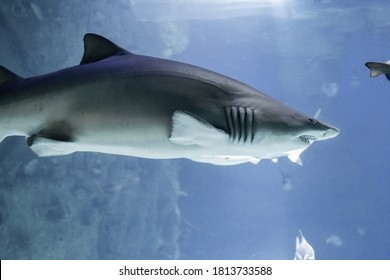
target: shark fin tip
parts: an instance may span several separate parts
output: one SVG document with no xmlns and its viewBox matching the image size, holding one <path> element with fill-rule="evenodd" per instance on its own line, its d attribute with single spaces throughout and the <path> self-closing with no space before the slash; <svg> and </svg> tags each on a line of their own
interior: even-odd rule
<svg viewBox="0 0 390 280">
<path fill-rule="evenodd" d="M 292 153 L 287 156 L 289 160 L 293 162 L 294 163 L 298 164 L 299 166 L 303 166 L 303 163 L 300 157 L 300 154 L 304 151 L 300 151 Z"/>
</svg>

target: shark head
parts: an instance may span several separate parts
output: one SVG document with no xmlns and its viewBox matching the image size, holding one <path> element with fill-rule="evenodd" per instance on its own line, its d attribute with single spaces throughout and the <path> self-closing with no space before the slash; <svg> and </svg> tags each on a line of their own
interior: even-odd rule
<svg viewBox="0 0 390 280">
<path fill-rule="evenodd" d="M 292 139 L 300 144 L 307 145 L 307 146 L 311 145 L 314 141 L 318 141 L 330 139 L 337 136 L 341 132 L 337 128 L 322 122 L 316 119 L 304 116 L 298 123 L 296 127 L 296 133 L 292 135 Z"/>
<path fill-rule="evenodd" d="M 287 107 L 279 103 L 272 106 L 268 106 L 268 111 L 266 110 L 255 112 L 255 128 L 253 144 L 259 146 L 262 154 L 266 153 L 265 148 L 268 152 L 271 159 L 277 156 L 287 156 L 295 163 L 301 164 L 299 156 L 302 152 L 316 141 L 320 141 L 330 139 L 337 136 L 340 131 L 335 127 Z"/>
<path fill-rule="evenodd" d="M 290 160 L 302 166 L 302 162 L 300 158 L 300 154 L 314 142 L 317 141 L 326 140 L 335 137 L 339 134 L 339 129 L 330 125 L 324 123 L 312 118 L 307 117 L 302 120 L 301 125 L 301 129 L 299 129 L 295 137 L 293 135 L 292 141 L 293 145 L 302 146 L 302 147 L 288 152 L 287 155 Z"/>
</svg>

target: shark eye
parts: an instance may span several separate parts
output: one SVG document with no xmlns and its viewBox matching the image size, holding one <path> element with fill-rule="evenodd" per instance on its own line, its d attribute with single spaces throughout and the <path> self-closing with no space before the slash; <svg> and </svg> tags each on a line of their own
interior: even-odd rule
<svg viewBox="0 0 390 280">
<path fill-rule="evenodd" d="M 310 118 L 308 120 L 311 124 L 316 125 L 317 124 L 317 120 Z"/>
</svg>

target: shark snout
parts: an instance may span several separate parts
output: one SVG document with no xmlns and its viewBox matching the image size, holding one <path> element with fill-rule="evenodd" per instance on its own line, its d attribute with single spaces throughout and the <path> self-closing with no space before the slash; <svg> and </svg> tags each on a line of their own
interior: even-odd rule
<svg viewBox="0 0 390 280">
<path fill-rule="evenodd" d="M 333 138 L 337 136 L 340 132 L 340 130 L 334 127 L 330 127 L 329 129 L 324 132 L 320 140 L 324 140 Z"/>
</svg>

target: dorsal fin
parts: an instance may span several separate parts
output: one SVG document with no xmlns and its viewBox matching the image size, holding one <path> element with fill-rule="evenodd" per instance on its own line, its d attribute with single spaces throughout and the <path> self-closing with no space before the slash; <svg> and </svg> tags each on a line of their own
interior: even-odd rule
<svg viewBox="0 0 390 280">
<path fill-rule="evenodd" d="M 14 73 L 6 68 L 0 65 L 0 85 L 9 81 L 18 79 L 22 79 L 23 78 L 19 76 Z"/>
<path fill-rule="evenodd" d="M 188 112 L 178 110 L 174 112 L 172 119 L 172 128 L 171 135 L 169 141 L 174 144 L 184 146 L 194 145 L 204 147 L 206 147 L 220 144 L 228 140 L 228 135 L 222 130 L 218 129 L 206 121 L 196 115 Z"/>
<path fill-rule="evenodd" d="M 89 33 L 84 36 L 84 54 L 80 64 L 85 64 L 95 62 L 112 56 L 121 55 L 131 54 L 130 52 L 118 46 L 109 40 L 102 36 L 93 33 Z"/>
</svg>

